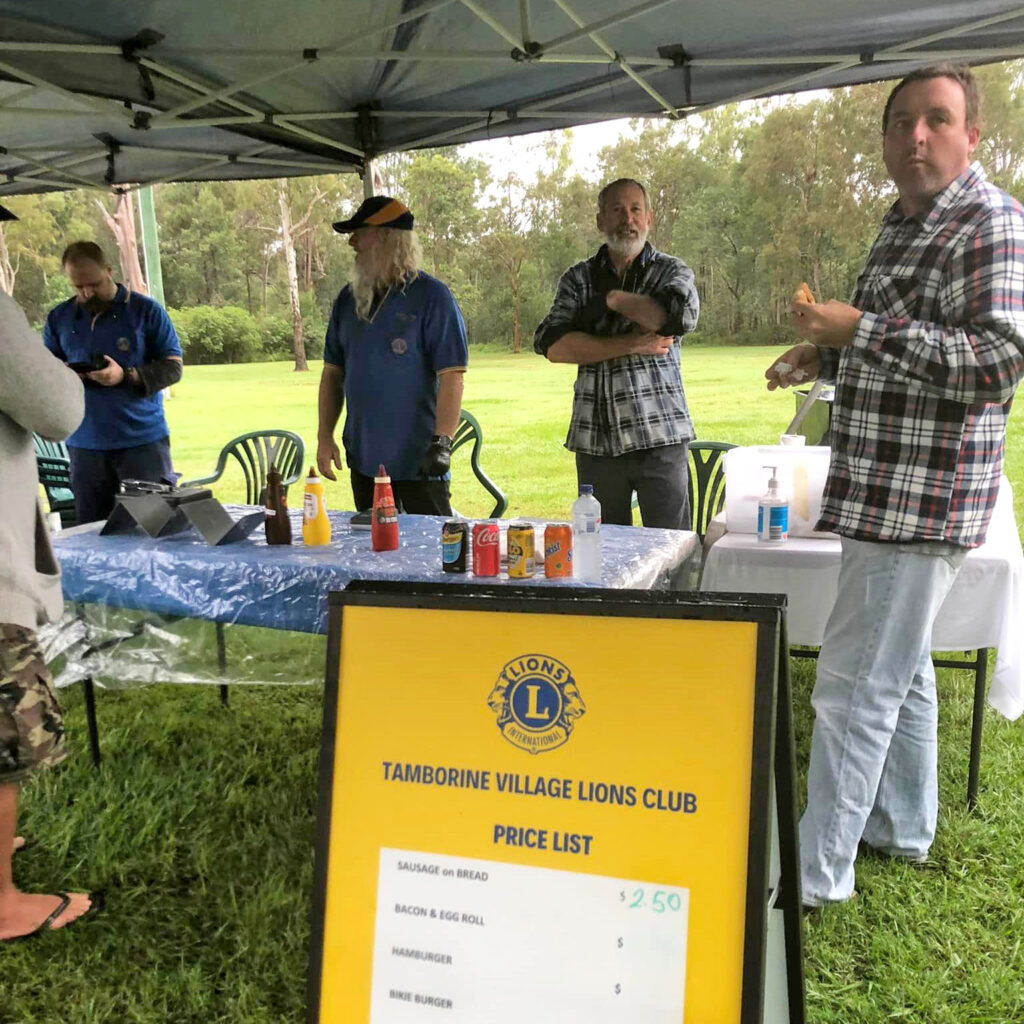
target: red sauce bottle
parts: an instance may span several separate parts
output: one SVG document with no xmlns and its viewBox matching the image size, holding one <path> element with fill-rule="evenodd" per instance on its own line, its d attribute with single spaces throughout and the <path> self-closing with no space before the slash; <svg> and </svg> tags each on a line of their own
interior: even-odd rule
<svg viewBox="0 0 1024 1024">
<path fill-rule="evenodd" d="M 373 551 L 386 551 L 398 549 L 399 544 L 399 534 L 397 514 L 390 478 L 387 474 L 384 465 L 380 464 L 374 480 L 375 485 L 374 490 L 371 526 L 371 537 Z"/>
</svg>

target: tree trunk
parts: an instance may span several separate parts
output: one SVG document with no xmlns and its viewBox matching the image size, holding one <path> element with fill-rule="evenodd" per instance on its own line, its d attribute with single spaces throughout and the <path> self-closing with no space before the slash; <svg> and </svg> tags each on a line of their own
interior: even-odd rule
<svg viewBox="0 0 1024 1024">
<path fill-rule="evenodd" d="M 132 291 L 148 295 L 149 290 L 140 264 L 133 205 L 127 191 L 118 191 L 113 217 L 101 202 L 96 201 L 107 225 L 114 237 L 117 245 L 121 270 L 126 285 Z"/>
<path fill-rule="evenodd" d="M 17 272 L 17 268 L 11 264 L 9 251 L 7 246 L 4 228 L 0 224 L 0 290 L 8 294 L 13 294 L 14 286 Z"/>
<path fill-rule="evenodd" d="M 515 272 L 513 287 L 513 354 L 519 354 L 521 349 L 521 340 L 519 315 L 520 301 L 520 276 L 518 268 Z"/>
<path fill-rule="evenodd" d="M 277 181 L 277 191 L 281 217 L 283 251 L 287 270 L 289 296 L 292 316 L 293 334 L 293 346 L 296 372 L 307 372 L 308 368 L 305 354 L 299 295 L 295 248 L 292 233 L 291 217 L 286 184 L 282 178 Z"/>
</svg>

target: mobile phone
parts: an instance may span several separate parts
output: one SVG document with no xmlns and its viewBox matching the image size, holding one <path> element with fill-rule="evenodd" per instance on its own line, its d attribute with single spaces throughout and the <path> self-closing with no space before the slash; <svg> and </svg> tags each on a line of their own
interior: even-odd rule
<svg viewBox="0 0 1024 1024">
<path fill-rule="evenodd" d="M 70 362 L 67 365 L 73 370 L 80 373 L 86 373 L 104 369 L 106 365 L 106 361 L 105 356 L 101 353 L 94 353 L 88 361 Z"/>
</svg>

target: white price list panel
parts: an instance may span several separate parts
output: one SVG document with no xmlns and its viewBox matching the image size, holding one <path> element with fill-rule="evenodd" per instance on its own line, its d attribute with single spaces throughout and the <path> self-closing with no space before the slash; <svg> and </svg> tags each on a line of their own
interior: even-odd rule
<svg viewBox="0 0 1024 1024">
<path fill-rule="evenodd" d="M 372 983 L 371 1024 L 403 1024 L 426 1021 L 454 1024 L 562 1024 L 566 1021 L 585 1021 L 589 1024 L 679 1024 L 683 1021 L 689 890 L 650 882 L 384 848 L 380 854 Z"/>
</svg>

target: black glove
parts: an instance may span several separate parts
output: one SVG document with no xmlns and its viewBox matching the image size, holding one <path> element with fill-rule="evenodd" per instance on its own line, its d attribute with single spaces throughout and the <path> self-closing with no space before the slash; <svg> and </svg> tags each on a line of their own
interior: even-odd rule
<svg viewBox="0 0 1024 1024">
<path fill-rule="evenodd" d="M 445 435 L 435 435 L 432 439 L 431 444 L 420 460 L 419 467 L 419 475 L 425 477 L 441 477 L 448 472 L 450 467 L 452 444 L 452 438 Z"/>
</svg>

